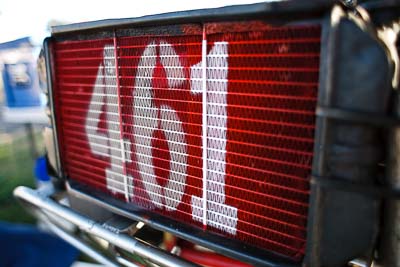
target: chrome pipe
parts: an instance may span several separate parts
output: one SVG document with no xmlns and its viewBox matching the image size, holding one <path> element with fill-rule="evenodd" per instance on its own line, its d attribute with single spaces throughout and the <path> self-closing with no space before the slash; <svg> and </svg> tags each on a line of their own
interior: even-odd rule
<svg viewBox="0 0 400 267">
<path fill-rule="evenodd" d="M 82 231 L 93 235 L 103 239 L 114 245 L 139 256 L 149 261 L 161 266 L 176 267 L 194 267 L 199 265 L 187 261 L 153 246 L 144 243 L 134 238 L 127 235 L 113 232 L 109 229 L 93 220 L 76 212 L 69 208 L 61 205 L 51 199 L 49 195 L 44 193 L 39 190 L 34 190 L 23 186 L 19 186 L 14 191 L 14 196 L 21 201 L 27 202 L 45 211 L 56 215 L 74 224 Z"/>
<path fill-rule="evenodd" d="M 113 267 L 119 267 L 120 265 L 114 262 L 101 254 L 82 241 L 54 224 L 47 219 L 40 218 L 45 223 L 47 228 L 53 233 L 71 245 L 75 247 L 94 260 L 103 265 Z M 136 265 L 132 263 L 131 267 L 139 267 L 139 265 Z"/>
<path fill-rule="evenodd" d="M 369 267 L 365 261 L 358 259 L 356 259 L 349 262 L 350 267 L 351 266 L 354 267 Z"/>
<path fill-rule="evenodd" d="M 53 71 L 53 59 L 51 49 L 51 39 L 47 37 L 44 41 L 43 46 L 45 56 L 45 60 L 47 84 L 48 107 L 50 110 L 50 124 L 52 128 L 53 134 L 53 141 L 54 149 L 56 160 L 56 166 L 52 166 L 56 168 L 57 178 L 60 179 L 62 178 L 61 162 L 59 144 L 58 140 L 57 127 L 54 109 L 54 95 L 53 88 L 54 90 L 53 81 L 53 77 L 55 77 Z"/>
<path fill-rule="evenodd" d="M 137 267 L 140 265 L 137 265 L 120 256 L 116 256 L 116 260 L 121 264 L 127 267 Z"/>
</svg>

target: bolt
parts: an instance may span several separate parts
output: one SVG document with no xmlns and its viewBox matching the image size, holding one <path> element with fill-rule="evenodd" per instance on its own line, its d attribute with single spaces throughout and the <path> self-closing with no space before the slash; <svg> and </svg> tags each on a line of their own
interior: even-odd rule
<svg viewBox="0 0 400 267">
<path fill-rule="evenodd" d="M 342 2 L 345 6 L 350 7 L 355 7 L 357 4 L 357 0 L 342 0 Z"/>
</svg>

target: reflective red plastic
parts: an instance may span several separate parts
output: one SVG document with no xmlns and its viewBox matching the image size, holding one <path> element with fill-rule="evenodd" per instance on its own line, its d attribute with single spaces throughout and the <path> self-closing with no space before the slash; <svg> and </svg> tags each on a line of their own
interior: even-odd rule
<svg viewBox="0 0 400 267">
<path fill-rule="evenodd" d="M 106 39 L 55 42 L 55 108 L 64 174 L 71 179 L 88 185 L 121 199 L 184 223 L 189 224 L 298 260 L 304 256 L 309 192 L 309 178 L 312 164 L 320 50 L 320 26 L 313 25 L 273 27 L 260 22 L 240 23 L 216 23 L 200 26 L 182 25 L 179 33 L 140 34 Z M 199 200 L 205 196 L 208 202 L 221 202 L 230 207 L 224 211 L 228 216 L 236 216 L 236 224 L 216 209 L 206 215 L 209 224 L 204 225 L 203 203 L 198 202 L 199 217 L 194 219 L 193 195 Z M 99 151 L 94 153 L 88 135 L 91 128 L 106 141 L 98 142 Z M 203 171 L 203 129 L 207 130 L 207 172 Z M 118 177 L 115 188 L 107 180 L 107 168 Z M 208 178 L 208 184 L 204 187 L 204 173 Z M 124 138 L 124 147 L 119 146 L 120 138 Z M 204 35 L 207 49 L 202 51 Z M 88 110 L 97 102 L 95 111 Z M 203 195 L 203 187 L 211 191 Z M 178 181 L 171 185 L 170 178 Z M 206 54 L 206 64 L 201 63 Z M 206 99 L 201 93 L 206 89 Z M 88 126 L 90 120 L 97 123 Z M 229 226 L 217 226 L 221 222 Z M 225 206 L 215 204 L 223 210 Z M 203 84 L 204 72 L 207 77 Z"/>
</svg>

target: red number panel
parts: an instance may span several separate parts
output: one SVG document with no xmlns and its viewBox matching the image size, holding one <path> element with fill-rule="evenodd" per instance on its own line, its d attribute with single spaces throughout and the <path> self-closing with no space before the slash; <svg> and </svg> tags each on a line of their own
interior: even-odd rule
<svg viewBox="0 0 400 267">
<path fill-rule="evenodd" d="M 272 27 L 259 22 L 175 26 L 169 31 L 134 30 L 126 31 L 124 35 L 107 39 L 55 42 L 56 85 L 55 90 L 57 120 L 64 173 L 71 179 L 92 186 L 125 201 L 182 222 L 230 237 L 298 260 L 304 255 L 309 187 L 309 176 L 311 172 L 319 64 L 320 38 L 320 27 L 311 25 L 304 26 Z"/>
</svg>

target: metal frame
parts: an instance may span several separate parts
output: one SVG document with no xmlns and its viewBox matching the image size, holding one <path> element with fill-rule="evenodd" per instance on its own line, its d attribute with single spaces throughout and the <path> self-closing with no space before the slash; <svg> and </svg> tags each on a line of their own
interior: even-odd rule
<svg viewBox="0 0 400 267">
<path fill-rule="evenodd" d="M 249 20 L 262 19 L 276 25 L 306 23 L 318 24 L 325 11 L 338 0 L 291 0 L 293 1 L 270 2 L 248 5 L 233 6 L 220 8 L 179 12 L 129 19 L 121 19 L 100 21 L 54 27 L 52 31 L 52 36 L 50 40 L 68 40 L 113 37 L 115 32 L 118 36 L 127 34 L 126 29 L 131 28 L 138 28 L 151 29 L 165 25 L 174 29 L 174 25 L 182 23 L 201 23 L 210 21 Z M 169 232 L 177 236 L 239 260 L 261 266 L 278 267 L 290 267 L 299 266 L 302 262 L 296 262 L 284 256 L 267 251 L 215 233 L 206 233 L 195 228 L 170 219 L 165 219 L 150 211 L 143 210 L 131 203 L 126 204 L 103 193 L 70 180 L 61 172 L 61 178 L 67 181 L 67 189 L 71 193 L 103 207 L 117 214 L 136 220 L 144 222 L 156 229 Z M 56 131 L 55 136 L 60 137 Z"/>
<path fill-rule="evenodd" d="M 54 75 L 53 70 L 53 60 L 51 48 L 51 38 L 46 38 L 43 43 L 43 49 L 45 57 L 45 61 L 47 81 L 48 103 L 50 110 L 50 115 L 51 123 L 53 134 L 53 139 L 56 161 L 56 172 L 59 178 L 63 177 L 62 176 L 62 167 L 59 149 L 58 134 L 55 114 L 54 109 L 54 94 L 53 79 Z"/>
<path fill-rule="evenodd" d="M 80 199 L 85 200 L 98 206 L 114 213 L 133 220 L 142 222 L 157 230 L 169 232 L 176 236 L 202 246 L 206 247 L 224 255 L 258 266 L 273 267 L 298 267 L 300 264 L 276 254 L 248 245 L 244 245 L 240 242 L 217 234 L 200 231 L 195 228 L 169 218 L 164 218 L 157 214 L 147 210 L 142 209 L 130 203 L 125 203 L 94 189 L 73 181 L 68 181 L 67 186 L 68 193 Z"/>
<path fill-rule="evenodd" d="M 393 198 L 389 199 L 385 199 L 384 206 L 381 239 L 381 244 L 378 249 L 379 257 L 378 262 L 384 266 L 391 266 L 400 267 L 400 255 L 399 251 L 400 247 L 400 240 L 397 238 L 400 233 L 399 221 L 400 217 L 400 205 L 399 198 Z M 388 153 L 387 162 L 387 172 L 384 183 L 385 185 L 393 190 L 400 190 L 400 162 L 399 158 L 400 146 L 400 127 L 393 128 L 388 130 L 388 136 L 387 149 Z M 382 33 L 393 34 L 396 38 L 387 40 L 390 53 L 392 54 L 394 66 L 394 75 L 392 83 L 395 92 L 393 93 L 392 110 L 393 115 L 398 121 L 400 118 L 400 96 L 399 91 L 400 87 L 399 83 L 400 75 L 399 71 L 400 41 L 400 33 L 399 28 L 400 22 L 398 19 L 391 25 L 382 31 Z"/>
<path fill-rule="evenodd" d="M 14 197 L 23 202 L 28 203 L 46 213 L 47 212 L 53 215 L 55 215 L 75 225 L 82 231 L 105 240 L 114 245 L 151 261 L 152 262 L 161 266 L 172 267 L 198 267 L 198 265 L 187 261 L 167 252 L 138 240 L 128 235 L 115 232 L 111 229 L 87 217 L 80 214 L 69 208 L 58 203 L 51 198 L 52 192 L 47 191 L 34 190 L 27 187 L 20 186 L 14 190 Z"/>
<path fill-rule="evenodd" d="M 383 222 L 382 241 L 380 249 L 380 260 L 383 265 L 396 267 L 400 266 L 400 241 L 398 237 L 400 230 L 399 224 L 400 214 L 400 204 L 399 199 L 388 199 L 384 204 L 385 209 L 383 215 Z M 398 127 L 389 131 L 388 150 L 389 155 L 388 160 L 388 172 L 386 176 L 385 184 L 398 190 L 400 189 L 400 163 L 399 159 L 400 145 L 400 128 Z M 395 94 L 394 113 L 400 119 L 400 102 L 399 88 L 396 88 L 397 90 Z"/>
<path fill-rule="evenodd" d="M 307 266 L 340 266 L 355 257 L 365 255 L 369 264 L 372 259 L 374 247 L 377 240 L 379 225 L 380 195 L 372 195 L 370 191 L 386 190 L 377 186 L 379 171 L 377 167 L 382 159 L 378 156 L 384 153 L 383 143 L 377 137 L 383 127 L 389 128 L 398 125 L 398 121 L 390 117 L 387 111 L 389 101 L 391 76 L 390 56 L 384 43 L 378 39 L 375 26 L 371 24 L 366 10 L 358 7 L 354 10 L 347 10 L 335 5 L 330 16 L 326 18 L 323 34 L 322 53 L 327 56 L 321 58 L 321 74 L 317 113 L 313 169 L 313 177 L 311 185 L 306 262 Z M 343 183 L 352 186 L 344 186 L 333 183 Z M 376 79 L 367 79 L 373 74 Z M 324 212 L 327 210 L 336 212 Z"/>
<path fill-rule="evenodd" d="M 274 21 L 278 23 L 299 20 L 303 18 L 309 19 L 312 17 L 320 17 L 330 7 L 339 0 L 291 0 L 287 1 L 268 2 L 244 5 L 226 6 L 227 7 L 205 9 L 184 11 L 145 16 L 136 18 L 112 19 L 64 25 L 52 27 L 51 35 L 57 37 L 63 35 L 78 34 L 82 32 L 96 32 L 118 28 L 151 26 L 159 26 L 175 24 L 190 23 L 216 22 L 224 20 L 263 19 L 268 18 L 268 21 L 273 23 Z"/>
<path fill-rule="evenodd" d="M 102 31 L 118 27 L 119 28 L 138 26 L 158 26 L 175 24 L 180 23 L 202 23 L 211 21 L 216 22 L 224 20 L 263 19 L 267 18 L 271 22 L 275 22 L 279 23 L 283 21 L 287 22 L 297 20 L 304 18 L 308 19 L 312 17 L 321 17 L 327 9 L 331 7 L 335 4 L 346 0 L 287 0 L 289 1 L 266 2 L 253 4 L 228 6 L 219 8 L 214 8 L 184 11 L 166 13 L 154 15 L 150 15 L 134 18 L 110 19 L 56 26 L 52 28 L 51 32 L 52 36 L 76 34 L 79 32 Z M 397 0 L 361 0 L 359 2 L 368 9 L 375 9 L 392 8 L 399 5 Z"/>
<path fill-rule="evenodd" d="M 89 38 L 96 36 L 106 36 L 108 31 L 122 30 L 131 27 L 142 27 L 168 25 L 184 23 L 199 23 L 212 21 L 254 19 L 266 19 L 273 24 L 291 23 L 297 21 L 315 19 L 321 19 L 325 11 L 339 0 L 293 0 L 285 2 L 272 2 L 249 5 L 235 6 L 220 8 L 169 13 L 130 19 L 118 19 L 98 21 L 54 27 L 52 31 L 52 39 L 45 40 L 46 63 L 50 101 L 50 107 L 54 110 L 54 99 L 52 79 L 52 66 L 51 40 L 69 40 Z M 162 219 L 159 215 L 155 216 L 152 212 L 142 210 L 132 205 L 128 205 L 99 192 L 81 185 L 73 181 L 68 181 L 67 186 L 68 192 L 123 216 L 146 223 L 159 230 L 170 232 L 182 238 L 212 249 L 216 251 L 243 261 L 263 266 L 280 266 L 293 267 L 301 264 L 262 250 L 243 245 L 239 242 L 224 238 L 216 234 L 200 233 L 192 228 L 169 219 Z M 54 112 L 51 112 L 54 133 L 59 177 L 64 179 L 60 157 L 58 137 Z M 383 8 L 392 6 L 397 3 L 391 0 L 383 0 L 379 1 L 372 1 L 368 4 L 374 8 Z M 316 153 L 315 166 L 322 158 Z"/>
<path fill-rule="evenodd" d="M 41 222 L 45 223 L 46 229 L 48 229 L 62 239 L 71 245 L 75 247 L 85 254 L 99 263 L 111 267 L 117 267 L 120 265 L 113 261 L 112 261 L 100 253 L 95 250 L 87 244 L 81 240 L 66 231 L 60 227 L 51 222 L 50 220 L 43 216 L 40 219 Z M 139 265 L 135 265 L 133 266 L 139 267 Z"/>
</svg>

